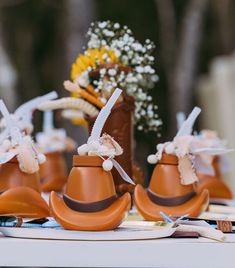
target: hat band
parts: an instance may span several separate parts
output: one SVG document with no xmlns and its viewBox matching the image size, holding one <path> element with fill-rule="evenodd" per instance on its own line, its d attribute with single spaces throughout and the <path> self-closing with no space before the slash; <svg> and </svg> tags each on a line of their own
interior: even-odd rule
<svg viewBox="0 0 235 268">
<path fill-rule="evenodd" d="M 149 189 L 147 189 L 147 194 L 151 201 L 158 205 L 167 206 L 175 206 L 180 205 L 186 202 L 192 198 L 196 193 L 193 191 L 185 195 L 173 197 L 164 197 L 160 196 L 155 193 L 154 193 Z"/>
<path fill-rule="evenodd" d="M 95 212 L 103 210 L 110 206 L 117 198 L 117 195 L 114 195 L 110 197 L 99 201 L 94 202 L 90 202 L 84 203 L 86 202 L 80 202 L 72 198 L 65 194 L 63 195 L 63 199 L 65 203 L 70 209 L 80 212 Z"/>
</svg>

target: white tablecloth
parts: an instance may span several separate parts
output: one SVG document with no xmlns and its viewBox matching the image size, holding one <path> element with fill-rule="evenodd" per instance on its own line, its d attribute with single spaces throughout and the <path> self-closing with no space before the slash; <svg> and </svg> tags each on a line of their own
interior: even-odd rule
<svg viewBox="0 0 235 268">
<path fill-rule="evenodd" d="M 101 242 L 93 241 L 69 241 L 47 240 L 26 239 L 10 238 L 0 237 L 0 266 L 47 267 L 182 267 L 214 267 L 235 267 L 235 235 L 230 233 L 227 237 L 227 242 L 223 243 L 203 238 L 195 239 L 174 239 L 170 238 L 154 240 L 136 241 L 105 241 Z"/>
</svg>

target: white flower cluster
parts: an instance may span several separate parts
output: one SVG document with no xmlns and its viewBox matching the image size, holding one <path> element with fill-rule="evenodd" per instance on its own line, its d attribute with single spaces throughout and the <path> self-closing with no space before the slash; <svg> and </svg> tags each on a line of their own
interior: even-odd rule
<svg viewBox="0 0 235 268">
<path fill-rule="evenodd" d="M 162 123 L 157 114 L 157 106 L 153 104 L 152 96 L 150 96 L 150 89 L 154 88 L 154 83 L 158 81 L 158 78 L 153 67 L 154 61 L 154 57 L 151 55 L 155 46 L 148 38 L 143 45 L 134 38 L 131 30 L 126 26 L 122 27 L 117 23 L 106 21 L 92 23 L 87 33 L 89 38 L 88 47 L 89 49 L 104 48 L 108 51 L 113 51 L 117 60 L 114 65 L 109 53 L 103 55 L 103 59 L 107 62 L 107 66 L 103 66 L 99 70 L 99 77 L 92 80 L 93 83 L 98 92 L 102 92 L 103 97 L 101 100 L 105 101 L 107 96 L 109 96 L 115 87 L 119 87 L 123 89 L 127 95 L 133 96 L 135 99 L 136 110 L 135 108 L 135 123 L 138 130 L 147 132 L 148 131 L 157 131 L 159 127 Z"/>
</svg>

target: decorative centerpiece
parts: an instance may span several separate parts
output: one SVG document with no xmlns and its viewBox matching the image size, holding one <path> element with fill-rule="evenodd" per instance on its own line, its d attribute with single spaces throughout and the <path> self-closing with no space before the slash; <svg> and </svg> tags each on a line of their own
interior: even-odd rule
<svg viewBox="0 0 235 268">
<path fill-rule="evenodd" d="M 201 148 L 199 151 L 194 145 L 195 137 L 191 135 L 193 123 L 200 112 L 200 108 L 195 108 L 186 120 L 183 124 L 172 142 L 167 142 L 163 144 L 159 144 L 157 147 L 158 152 L 154 155 L 150 155 L 148 158 L 148 162 L 156 165 L 152 175 L 148 189 L 146 190 L 140 185 L 136 186 L 134 194 L 134 202 L 139 213 L 147 220 L 156 221 L 161 219 L 160 212 L 162 212 L 168 215 L 181 216 L 186 214 L 192 217 L 196 217 L 207 208 L 209 199 L 208 191 L 204 188 L 200 193 L 197 189 L 196 184 L 199 181 L 194 166 L 195 156 L 200 152 L 207 152 L 207 148 Z"/>
<path fill-rule="evenodd" d="M 213 149 L 217 147 L 217 153 L 214 155 L 200 155 L 200 161 L 199 166 L 200 168 L 198 173 L 199 181 L 198 186 L 199 190 L 208 189 L 210 196 L 210 198 L 213 202 L 213 199 L 232 199 L 233 197 L 232 192 L 222 177 L 222 172 L 226 172 L 228 164 L 224 154 L 233 151 L 226 148 L 226 142 L 220 139 L 215 131 L 207 130 L 203 130 L 197 137 L 197 147 L 206 146 Z"/>
<path fill-rule="evenodd" d="M 114 229 L 120 225 L 131 205 L 130 193 L 125 193 L 122 197 L 118 197 L 116 193 L 111 170 L 114 166 L 118 171 L 122 178 L 128 182 L 134 184 L 130 178 L 114 158 L 116 155 L 120 155 L 123 151 L 119 144 L 110 136 L 106 134 L 101 135 L 104 124 L 109 115 L 114 104 L 120 95 L 122 91 L 117 88 L 106 104 L 100 112 L 95 122 L 87 143 L 78 148 L 78 155 L 73 156 L 73 167 L 68 178 L 66 192 L 62 198 L 54 192 L 51 193 L 50 200 L 50 209 L 53 216 L 65 229 L 90 231 L 109 230 Z"/>
<path fill-rule="evenodd" d="M 49 216 L 49 209 L 46 203 L 40 194 L 39 172 L 39 164 L 42 164 L 45 160 L 45 156 L 38 152 L 31 137 L 20 130 L 14 117 L 10 115 L 3 101 L 0 99 L 0 109 L 5 121 L 6 127 L 4 131 L 1 135 L 0 156 L 0 178 L 1 176 L 0 185 L 1 192 L 0 199 L 0 214 L 7 215 L 12 215 L 37 218 Z"/>
<path fill-rule="evenodd" d="M 72 67 L 71 77 L 71 81 L 65 81 L 64 84 L 65 89 L 72 93 L 72 97 L 80 99 L 80 104 L 76 107 L 73 100 L 68 98 L 56 101 L 53 105 L 60 108 L 64 107 L 67 99 L 66 108 L 80 110 L 79 114 L 71 110 L 65 114 L 68 119 L 70 115 L 73 123 L 81 123 L 88 126 L 90 133 L 98 112 L 104 106 L 116 87 L 120 88 L 124 91 L 113 108 L 112 112 L 103 129 L 103 133 L 110 134 L 120 144 L 124 151 L 123 154 L 117 157 L 118 162 L 122 165 L 130 177 L 132 177 L 133 165 L 133 140 L 134 124 L 138 131 L 157 131 L 161 123 L 156 112 L 157 106 L 153 104 L 150 92 L 158 78 L 153 68 L 154 60 L 152 53 L 155 45 L 149 40 L 142 44 L 134 38 L 132 31 L 126 26 L 122 27 L 117 23 L 113 23 L 108 21 L 92 23 L 88 31 L 88 43 L 84 53 L 79 55 Z M 113 170 L 114 179 L 117 191 L 122 193 L 128 190 L 119 174 Z"/>
<path fill-rule="evenodd" d="M 63 152 L 67 151 L 71 151 L 75 148 L 76 144 L 72 139 L 68 137 L 64 129 L 58 129 L 54 128 L 53 123 L 53 111 L 48 111 L 44 112 L 43 121 L 43 132 L 37 133 L 36 138 L 38 148 L 42 153 L 46 155 L 46 160 L 40 167 L 40 175 L 41 187 L 43 192 L 49 192 L 53 190 L 58 192 L 62 192 L 64 186 L 67 180 L 67 169 L 65 160 Z"/>
</svg>

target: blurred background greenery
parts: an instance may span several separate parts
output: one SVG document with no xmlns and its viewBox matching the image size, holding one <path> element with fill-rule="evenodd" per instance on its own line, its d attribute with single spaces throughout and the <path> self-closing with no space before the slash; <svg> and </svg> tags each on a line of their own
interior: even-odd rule
<svg viewBox="0 0 235 268">
<path fill-rule="evenodd" d="M 0 0 L 0 97 L 4 99 L 12 111 L 19 104 L 31 98 L 45 93 L 52 90 L 57 90 L 60 95 L 67 95 L 63 87 L 63 81 L 69 78 L 71 65 L 86 43 L 85 34 L 91 22 L 97 20 L 111 20 L 127 26 L 132 29 L 137 39 L 141 41 L 148 38 L 154 41 L 156 45 L 155 55 L 156 59 L 155 67 L 160 78 L 153 91 L 154 100 L 159 107 L 159 114 L 162 119 L 161 138 L 157 138 L 156 133 L 149 133 L 147 138 L 140 133 L 136 133 L 138 148 L 144 148 L 136 157 L 142 163 L 146 156 L 160 140 L 165 140 L 173 136 L 176 130 L 175 113 L 180 110 L 188 113 L 198 101 L 196 84 L 200 76 L 207 73 L 212 59 L 219 55 L 229 54 L 234 50 L 235 44 L 235 1 L 229 0 L 98 0 Z M 67 125 L 71 132 L 81 136 L 85 135 L 79 127 Z M 36 114 L 36 132 L 40 127 L 40 115 Z"/>
</svg>

